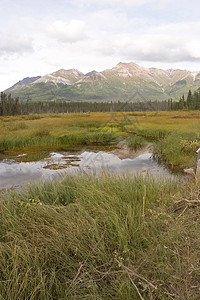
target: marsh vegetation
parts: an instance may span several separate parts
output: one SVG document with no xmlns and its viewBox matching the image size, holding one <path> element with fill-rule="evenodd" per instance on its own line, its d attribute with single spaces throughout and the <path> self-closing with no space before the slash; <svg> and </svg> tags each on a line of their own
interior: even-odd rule
<svg viewBox="0 0 200 300">
<path fill-rule="evenodd" d="M 0 153 L 8 154 L 13 151 L 38 151 L 47 148 L 51 149 L 73 147 L 104 146 L 102 147 L 115 146 L 122 138 L 126 138 L 130 148 L 136 151 L 144 146 L 148 142 L 153 143 L 156 157 L 173 169 L 182 169 L 194 166 L 195 156 L 194 154 L 200 145 L 199 126 L 200 113 L 198 111 L 184 112 L 145 112 L 123 113 L 93 113 L 71 114 L 30 115 L 10 117 L 0 117 Z"/>
<path fill-rule="evenodd" d="M 191 299 L 197 299 L 199 272 L 198 262 L 199 258 L 199 207 L 180 200 L 185 198 L 192 199 L 198 195 L 198 186 L 180 192 L 179 184 L 169 181 L 161 181 L 141 176 L 129 177 L 110 176 L 105 174 L 99 177 L 89 176 L 68 176 L 61 181 L 29 186 L 18 193 L 5 194 L 0 204 L 1 216 L 0 272 L 1 276 L 0 287 L 1 299 L 128 299 Z"/>
<path fill-rule="evenodd" d="M 1 193 L 0 210 L 1 215 L 0 222 L 0 299 L 10 300 L 25 299 L 96 299 L 100 300 L 112 299 L 127 300 L 131 299 L 176 300 L 197 300 L 199 296 L 199 260 L 200 242 L 199 235 L 200 225 L 198 221 L 200 216 L 199 205 L 199 180 L 176 181 L 137 175 L 110 175 L 104 172 L 98 176 L 86 175 L 69 175 L 61 180 L 30 185 L 17 191 L 12 189 Z M 111 147 L 116 146 L 119 141 L 127 138 L 130 147 L 136 151 L 149 142 L 153 143 L 155 155 L 173 169 L 180 169 L 193 166 L 195 158 L 194 152 L 199 145 L 199 112 L 158 112 L 154 113 L 129 113 L 125 115 L 118 113 L 108 114 L 104 113 L 49 115 L 33 115 L 0 118 L 0 148 L 3 157 L 16 153 L 41 153 L 47 149 L 74 147 L 96 146 Z"/>
</svg>

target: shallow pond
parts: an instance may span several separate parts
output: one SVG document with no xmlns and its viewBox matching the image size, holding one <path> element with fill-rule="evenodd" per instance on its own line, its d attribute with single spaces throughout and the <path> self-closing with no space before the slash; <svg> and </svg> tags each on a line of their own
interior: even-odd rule
<svg viewBox="0 0 200 300">
<path fill-rule="evenodd" d="M 61 152 L 50 152 L 47 157 L 36 161 L 27 162 L 26 160 L 27 154 L 25 153 L 12 157 L 0 160 L 0 189 L 15 186 L 23 185 L 33 181 L 39 181 L 42 179 L 55 179 L 71 172 L 90 172 L 97 173 L 103 170 L 116 173 L 140 173 L 145 174 L 149 173 L 153 176 L 160 176 L 173 178 L 175 176 L 167 170 L 164 166 L 158 164 L 153 158 L 152 153 L 145 153 L 133 159 L 121 159 L 112 153 L 101 151 L 85 151 L 77 153 Z"/>
</svg>

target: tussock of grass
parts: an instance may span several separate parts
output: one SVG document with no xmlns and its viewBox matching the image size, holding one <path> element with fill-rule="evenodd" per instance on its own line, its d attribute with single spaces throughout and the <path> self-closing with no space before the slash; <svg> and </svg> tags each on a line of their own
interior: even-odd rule
<svg viewBox="0 0 200 300">
<path fill-rule="evenodd" d="M 41 128 L 37 130 L 33 133 L 33 136 L 40 137 L 49 136 L 50 134 L 50 130 L 49 130 L 45 128 Z"/>
<path fill-rule="evenodd" d="M 64 135 L 58 138 L 58 139 L 61 144 L 76 145 L 100 145 L 104 146 L 114 144 L 116 144 L 117 140 L 117 136 L 115 133 L 95 132 L 94 133 L 80 134 L 70 134 Z"/>
<path fill-rule="evenodd" d="M 156 155 L 163 161 L 172 168 L 179 169 L 183 169 L 189 167 L 193 167 L 195 162 L 196 157 L 196 153 L 195 152 L 198 148 L 198 143 L 196 144 L 196 148 L 191 150 L 190 148 L 188 149 L 183 145 L 188 143 L 192 145 L 192 141 L 196 141 L 197 137 L 195 133 L 188 133 L 174 132 L 167 136 L 163 139 L 160 139 L 156 144 L 155 142 L 154 148 Z"/>
<path fill-rule="evenodd" d="M 36 120 L 41 119 L 42 115 L 36 114 L 30 114 L 26 116 L 25 116 L 27 120 Z"/>
<path fill-rule="evenodd" d="M 55 136 L 51 135 L 47 129 L 42 129 L 35 131 L 32 135 L 28 136 L 9 136 L 0 138 L 0 153 L 7 150 L 16 148 L 33 147 L 67 146 L 88 145 L 98 145 L 103 146 L 108 145 L 112 145 L 117 143 L 117 135 L 114 133 L 105 132 L 103 133 L 99 132 L 89 133 L 91 132 L 79 133 L 70 133 L 60 136 Z"/>
<path fill-rule="evenodd" d="M 10 122 L 8 126 L 7 127 L 9 131 L 15 131 L 23 129 L 27 129 L 28 127 L 26 123 L 24 122 Z"/>
<path fill-rule="evenodd" d="M 169 130 L 161 129 L 155 129 L 149 128 L 151 129 L 143 129 L 139 130 L 139 134 L 143 137 L 150 140 L 150 141 L 159 140 L 164 138 L 170 134 L 170 131 Z"/>
<path fill-rule="evenodd" d="M 36 133 L 36 135 L 32 136 L 11 136 L 0 138 L 0 152 L 3 152 L 10 149 L 20 148 L 29 147 L 37 147 L 42 146 L 40 147 L 58 145 L 58 142 L 55 137 L 48 135 L 43 135 L 41 136 Z"/>
<path fill-rule="evenodd" d="M 132 136 L 127 139 L 128 145 L 132 150 L 136 151 L 140 149 L 145 145 L 146 141 L 145 139 L 139 136 Z"/>
<path fill-rule="evenodd" d="M 0 250 L 0 299 L 32 299 L 114 299 L 125 300 L 140 299 L 137 288 L 144 299 L 197 299 L 197 288 L 191 287 L 197 285 L 198 275 L 199 223 L 195 221 L 200 211 L 187 208 L 188 218 L 180 214 L 184 208 L 174 213 L 170 195 L 174 195 L 178 189 L 178 183 L 155 180 L 149 177 L 135 176 L 120 177 L 103 174 L 100 178 L 88 175 L 80 176 L 69 176 L 58 182 L 51 182 L 31 186 L 24 190 L 4 196 L 5 200 L 0 202 L 0 229 L 1 233 Z"/>
</svg>

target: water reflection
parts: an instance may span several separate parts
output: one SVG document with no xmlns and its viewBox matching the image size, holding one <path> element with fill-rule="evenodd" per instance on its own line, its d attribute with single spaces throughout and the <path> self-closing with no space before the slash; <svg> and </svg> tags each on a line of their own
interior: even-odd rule
<svg viewBox="0 0 200 300">
<path fill-rule="evenodd" d="M 119 173 L 140 173 L 145 174 L 149 173 L 153 176 L 173 177 L 173 175 L 166 169 L 155 161 L 152 157 L 152 153 L 145 153 L 133 159 L 121 159 L 112 153 L 101 151 L 85 151 L 81 153 L 51 152 L 48 157 L 42 159 L 37 161 L 28 162 L 24 161 L 26 153 L 21 154 L 11 158 L 7 158 L 0 161 L 0 188 L 8 188 L 13 186 L 24 185 L 31 181 L 38 181 L 42 179 L 52 179 L 64 174 L 77 171 L 94 172 L 96 173 L 103 169 L 110 172 Z"/>
</svg>

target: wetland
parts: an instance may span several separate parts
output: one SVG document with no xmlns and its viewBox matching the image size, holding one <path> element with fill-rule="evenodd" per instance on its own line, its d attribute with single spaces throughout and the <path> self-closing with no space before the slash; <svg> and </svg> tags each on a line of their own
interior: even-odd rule
<svg viewBox="0 0 200 300">
<path fill-rule="evenodd" d="M 186 111 L 181 112 L 95 113 L 47 115 L 31 115 L 0 118 L 0 188 L 4 189 L 0 194 L 0 297 L 5 300 L 32 299 L 135 299 L 182 299 L 199 299 L 199 253 L 200 249 L 199 234 L 200 229 L 199 182 L 192 177 L 183 180 L 183 176 L 176 176 L 185 168 L 193 167 L 196 157 L 195 152 L 199 146 L 199 112 Z"/>
</svg>

